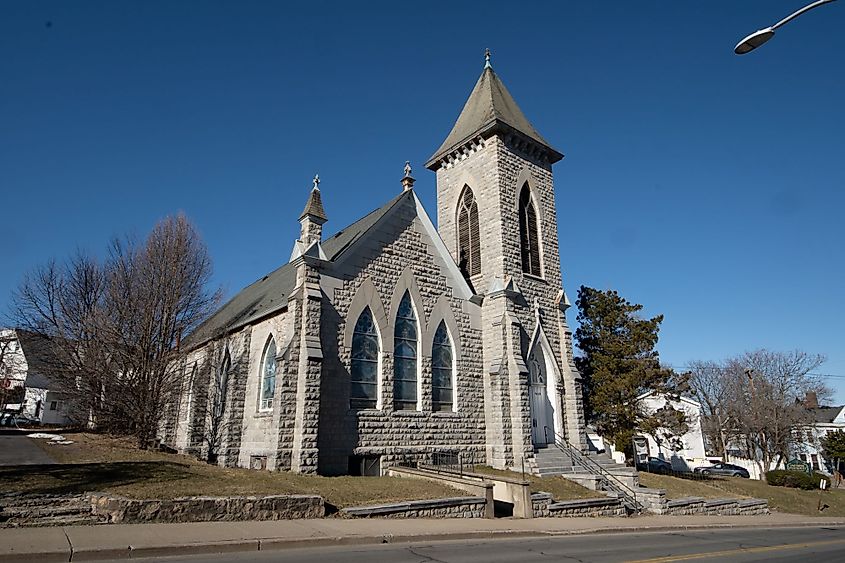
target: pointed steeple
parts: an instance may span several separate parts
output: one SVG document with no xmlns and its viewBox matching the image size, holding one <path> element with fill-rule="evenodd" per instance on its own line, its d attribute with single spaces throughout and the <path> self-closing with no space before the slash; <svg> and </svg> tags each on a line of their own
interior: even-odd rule
<svg viewBox="0 0 845 563">
<path fill-rule="evenodd" d="M 435 170 L 441 158 L 478 136 L 487 137 L 497 132 L 518 132 L 547 151 L 549 162 L 555 163 L 564 156 L 550 146 L 548 142 L 540 135 L 527 119 L 490 64 L 490 54 L 488 49 L 485 54 L 485 66 L 461 113 L 445 141 L 426 164 L 427 168 Z"/>
<path fill-rule="evenodd" d="M 320 179 L 318 175 L 315 175 L 313 182 L 314 184 L 304 209 L 300 217 L 301 220 L 309 215 L 315 222 L 325 223 L 327 220 L 321 199 L 321 194 L 319 188 Z"/>
</svg>

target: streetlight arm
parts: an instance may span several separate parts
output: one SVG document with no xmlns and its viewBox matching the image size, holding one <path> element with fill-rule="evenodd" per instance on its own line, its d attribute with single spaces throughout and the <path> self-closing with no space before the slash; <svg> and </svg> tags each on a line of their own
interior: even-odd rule
<svg viewBox="0 0 845 563">
<path fill-rule="evenodd" d="M 774 30 L 782 26 L 806 12 L 811 10 L 824 4 L 829 3 L 836 0 L 818 0 L 805 6 L 791 14 L 785 18 L 781 20 L 772 26 L 771 25 L 771 29 Z"/>
</svg>

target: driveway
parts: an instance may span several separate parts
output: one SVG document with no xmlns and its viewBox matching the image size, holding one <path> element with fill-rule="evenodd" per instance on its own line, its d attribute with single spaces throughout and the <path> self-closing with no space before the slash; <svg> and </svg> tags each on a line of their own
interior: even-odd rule
<svg viewBox="0 0 845 563">
<path fill-rule="evenodd" d="M 13 431 L 4 431 L 0 436 L 0 466 L 52 464 L 56 462 L 45 453 L 45 452 L 30 439 L 26 437 L 26 433 Z"/>
</svg>

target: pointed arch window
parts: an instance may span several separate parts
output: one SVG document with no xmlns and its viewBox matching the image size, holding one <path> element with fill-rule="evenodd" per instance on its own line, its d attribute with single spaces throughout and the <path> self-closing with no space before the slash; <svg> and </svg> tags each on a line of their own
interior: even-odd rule
<svg viewBox="0 0 845 563">
<path fill-rule="evenodd" d="M 259 410 L 271 410 L 275 391 L 276 375 L 276 356 L 277 350 L 274 338 L 271 336 L 268 340 L 264 352 L 261 370 L 261 381 L 259 403 Z"/>
<path fill-rule="evenodd" d="M 227 398 L 228 390 L 229 377 L 231 369 L 231 361 L 229 351 L 226 350 L 222 361 L 215 377 L 213 394 L 212 409 L 212 424 L 220 424 L 224 415 Z"/>
<path fill-rule="evenodd" d="M 418 333 L 416 316 L 411 301 L 409 293 L 406 291 L 401 300 L 399 305 L 395 322 L 394 341 L 394 410 L 417 410 L 418 399 L 417 387 L 418 375 Z"/>
<path fill-rule="evenodd" d="M 537 215 L 528 184 L 524 183 L 519 198 L 519 221 L 522 271 L 535 276 L 541 276 L 540 249 Z"/>
<path fill-rule="evenodd" d="M 432 346 L 432 411 L 454 411 L 454 373 L 453 350 L 451 341 L 444 321 L 441 321 L 435 333 Z"/>
<path fill-rule="evenodd" d="M 458 259 L 462 272 L 468 276 L 479 274 L 481 270 L 480 243 L 478 211 L 478 206 L 470 187 L 465 185 L 459 199 L 457 223 L 458 231 Z"/>
<path fill-rule="evenodd" d="M 370 308 L 366 307 L 359 316 L 353 330 L 351 367 L 350 372 L 350 405 L 354 408 L 377 408 L 377 400 L 380 347 L 380 341 Z"/>
</svg>

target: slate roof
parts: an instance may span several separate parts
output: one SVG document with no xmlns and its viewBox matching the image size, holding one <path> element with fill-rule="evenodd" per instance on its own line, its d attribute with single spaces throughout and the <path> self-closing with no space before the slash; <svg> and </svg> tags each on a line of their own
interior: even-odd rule
<svg viewBox="0 0 845 563">
<path fill-rule="evenodd" d="M 427 163 L 426 167 L 433 169 L 442 157 L 478 135 L 489 132 L 494 132 L 504 127 L 513 129 L 523 134 L 549 150 L 551 162 L 556 162 L 564 156 L 551 147 L 530 123 L 516 103 L 497 74 L 489 66 L 484 69 L 451 131 L 444 142 Z"/>
<path fill-rule="evenodd" d="M 188 347 L 195 347 L 216 337 L 222 333 L 236 329 L 278 310 L 287 305 L 288 297 L 295 287 L 296 279 L 296 268 L 289 262 L 243 289 L 225 304 L 190 335 L 183 344 Z M 371 228 L 395 205 L 404 199 L 413 198 L 413 192 L 409 190 L 403 192 L 381 207 L 375 210 L 321 243 L 324 252 L 329 262 L 338 259 L 348 248 Z"/>
<path fill-rule="evenodd" d="M 299 218 L 301 219 L 308 215 L 321 219 L 326 222 L 327 218 L 322 203 L 320 190 L 315 187 L 310 193 L 309 198 L 303 211 Z"/>
<path fill-rule="evenodd" d="M 808 409 L 811 413 L 813 417 L 813 422 L 818 423 L 832 423 L 835 418 L 843 410 L 843 405 L 837 406 L 821 406 Z"/>
</svg>

